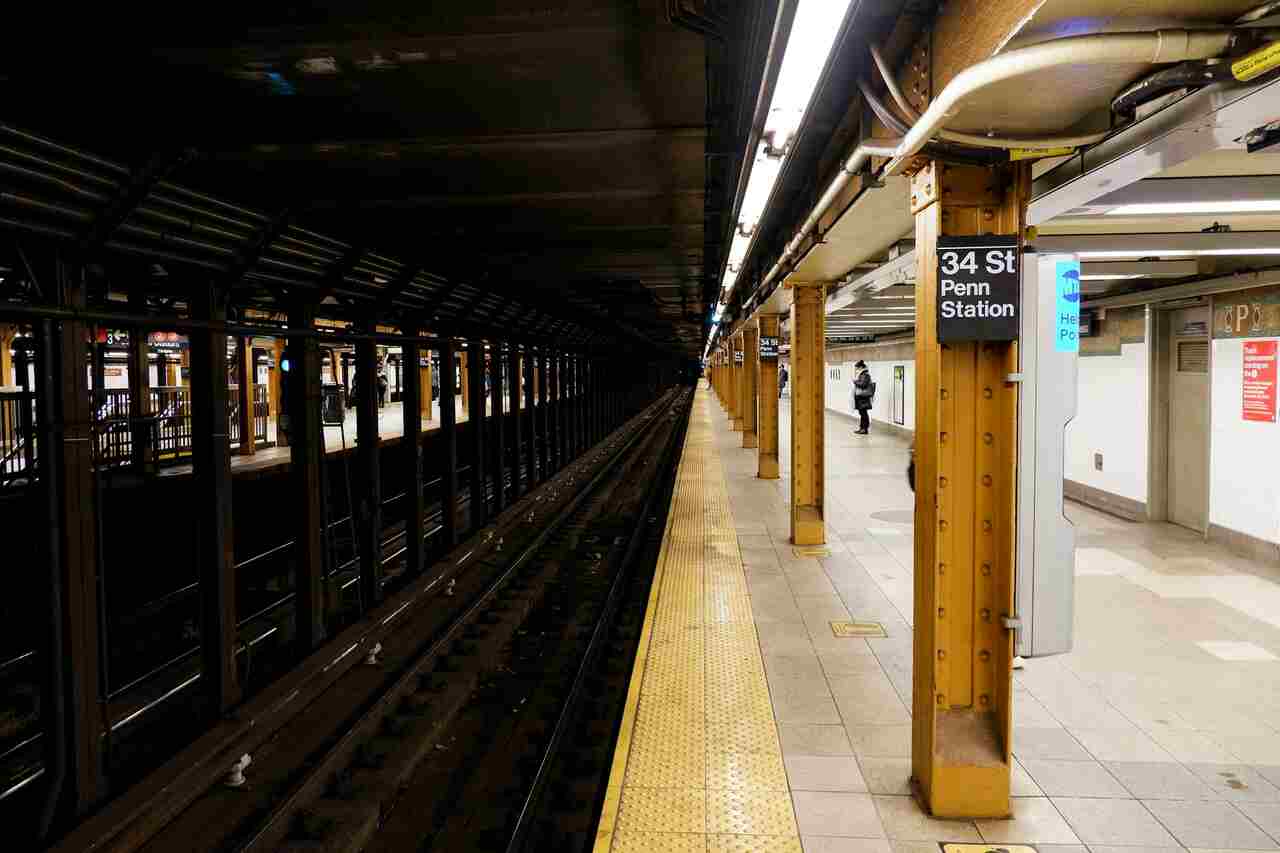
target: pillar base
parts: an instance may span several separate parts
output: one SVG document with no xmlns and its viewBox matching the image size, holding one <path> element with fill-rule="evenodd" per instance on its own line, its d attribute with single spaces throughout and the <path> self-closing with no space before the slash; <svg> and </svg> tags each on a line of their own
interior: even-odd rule
<svg viewBox="0 0 1280 853">
<path fill-rule="evenodd" d="M 822 517 L 815 507 L 795 507 L 792 514 L 792 544 L 800 546 L 825 544 L 825 525 Z"/>
<path fill-rule="evenodd" d="M 735 432 L 743 432 L 743 423 L 741 417 L 736 417 L 731 420 L 731 430 Z"/>
<path fill-rule="evenodd" d="M 757 433 L 753 432 L 749 432 L 743 431 L 742 448 L 756 448 L 758 445 Z"/>
<path fill-rule="evenodd" d="M 780 475 L 778 458 L 774 457 L 768 457 L 761 455 L 758 461 L 758 469 L 757 478 L 766 480 L 779 479 Z"/>
</svg>

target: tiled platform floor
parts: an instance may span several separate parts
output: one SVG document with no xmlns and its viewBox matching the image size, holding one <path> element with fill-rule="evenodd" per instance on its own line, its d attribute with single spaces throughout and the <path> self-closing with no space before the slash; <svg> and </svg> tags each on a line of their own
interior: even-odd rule
<svg viewBox="0 0 1280 853">
<path fill-rule="evenodd" d="M 699 393 L 686 439 L 613 767 L 608 796 L 597 839 L 596 851 L 760 851 L 800 853 L 801 848 L 747 589 L 747 583 L 713 432 L 714 403 L 705 389 Z"/>
<path fill-rule="evenodd" d="M 788 543 L 787 468 L 789 425 L 783 400 L 782 480 L 755 480 L 755 451 L 744 450 L 717 403 L 710 406 L 784 758 L 805 852 L 930 853 L 939 840 L 1034 844 L 1050 852 L 1141 853 L 1157 849 L 1276 849 L 1280 844 L 1280 592 L 1280 571 L 1237 558 L 1175 526 L 1130 524 L 1074 505 L 1068 510 L 1078 530 L 1076 648 L 1070 655 L 1029 661 L 1015 676 L 1015 817 L 1007 821 L 936 821 L 926 818 L 908 795 L 912 600 L 912 497 L 905 480 L 907 442 L 875 432 L 869 437 L 852 435 L 853 422 L 830 412 L 826 422 L 828 558 L 799 556 Z M 886 639 L 835 639 L 827 623 L 848 618 L 881 621 L 889 632 Z"/>
<path fill-rule="evenodd" d="M 1280 615 L 1280 568 L 1238 558 L 1175 526 L 1130 524 L 1079 506 L 1068 507 L 1078 530 L 1075 652 L 1029 662 L 1015 677 L 1015 817 L 1008 821 L 933 821 L 923 815 L 908 794 L 911 661 L 911 494 L 905 482 L 906 443 L 883 434 L 853 435 L 851 421 L 829 413 L 827 421 L 827 509 L 829 557 L 804 556 L 787 543 L 787 411 L 783 405 L 782 480 L 755 480 L 755 452 L 743 450 L 717 403 L 705 391 L 701 396 L 722 469 L 796 820 L 806 853 L 936 853 L 938 840 L 1033 844 L 1049 853 L 1147 853 L 1153 850 L 1280 849 Z M 889 633 L 886 639 L 836 639 L 827 622 L 844 619 L 881 620 Z M 764 839 L 740 833 L 732 849 L 763 849 Z M 682 847 L 619 847 L 615 849 L 707 849 L 709 834 Z M 667 827 L 685 813 L 671 808 Z M 690 796 L 707 809 L 712 798 Z"/>
</svg>

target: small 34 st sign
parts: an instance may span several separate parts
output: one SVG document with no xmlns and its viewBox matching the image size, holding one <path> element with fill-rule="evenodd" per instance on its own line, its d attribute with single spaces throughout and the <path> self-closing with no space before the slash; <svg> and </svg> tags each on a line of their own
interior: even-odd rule
<svg viewBox="0 0 1280 853">
<path fill-rule="evenodd" d="M 937 275 L 938 341 L 944 342 L 1017 340 L 1019 332 L 1020 276 L 1020 255 L 1017 236 L 981 236 L 977 237 L 940 237 L 937 242 Z"/>
<path fill-rule="evenodd" d="M 741 350 L 735 350 L 733 356 L 734 354 L 734 365 L 744 365 L 744 352 Z"/>
<path fill-rule="evenodd" d="M 765 336 L 763 335 L 759 337 L 759 360 L 763 361 L 772 360 L 776 360 L 778 357 L 779 337 L 775 336 Z"/>
</svg>

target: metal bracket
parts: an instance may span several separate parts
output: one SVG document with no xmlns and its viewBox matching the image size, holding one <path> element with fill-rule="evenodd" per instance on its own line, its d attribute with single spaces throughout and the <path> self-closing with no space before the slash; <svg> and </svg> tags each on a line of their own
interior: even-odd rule
<svg viewBox="0 0 1280 853">
<path fill-rule="evenodd" d="M 1021 630 L 1023 626 L 1019 617 L 1006 615 L 1001 617 L 1001 621 L 1004 628 L 1008 630 L 1015 631 Z"/>
<path fill-rule="evenodd" d="M 1020 383 L 1024 381 L 1024 374 L 1021 372 L 1014 372 L 1006 375 L 1005 381 L 1006 383 L 1015 384 Z"/>
</svg>

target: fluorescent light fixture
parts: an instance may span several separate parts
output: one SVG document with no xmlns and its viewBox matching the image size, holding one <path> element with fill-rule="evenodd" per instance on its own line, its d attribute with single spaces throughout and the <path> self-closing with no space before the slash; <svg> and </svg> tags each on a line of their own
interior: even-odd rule
<svg viewBox="0 0 1280 853">
<path fill-rule="evenodd" d="M 1120 273 L 1108 273 L 1106 274 L 1081 274 L 1078 280 L 1085 281 L 1114 280 L 1126 280 L 1143 278 L 1143 274 L 1137 273 L 1122 274 Z"/>
<path fill-rule="evenodd" d="M 1105 211 L 1105 215 L 1138 215 L 1182 215 L 1224 213 L 1253 213 L 1280 212 L 1280 199 L 1263 199 L 1259 200 L 1234 200 L 1136 203 L 1119 205 Z"/>
<path fill-rule="evenodd" d="M 729 256 L 729 265 L 738 268 L 746 257 L 755 231 L 764 214 L 776 182 L 829 56 L 835 38 L 847 13 L 850 0 L 799 0 L 765 121 L 764 135 L 748 166 L 750 171 Z M 725 286 L 730 293 L 736 285 L 736 274 L 732 280 L 726 274 Z"/>
</svg>

